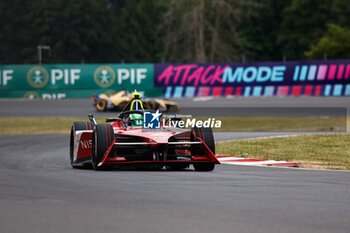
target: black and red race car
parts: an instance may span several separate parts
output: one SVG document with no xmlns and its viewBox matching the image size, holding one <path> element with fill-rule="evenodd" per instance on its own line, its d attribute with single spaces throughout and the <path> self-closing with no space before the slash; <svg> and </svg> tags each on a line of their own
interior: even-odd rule
<svg viewBox="0 0 350 233">
<path fill-rule="evenodd" d="M 91 166 L 96 170 L 101 170 L 111 166 L 116 167 L 120 167 L 130 165 L 144 169 L 159 170 L 164 168 L 174 170 L 181 170 L 187 168 L 192 164 L 196 171 L 210 171 L 214 170 L 215 164 L 220 164 L 215 155 L 215 144 L 213 134 L 211 128 L 197 128 L 187 129 L 164 127 L 164 125 L 159 129 L 143 129 L 142 127 L 133 125 L 129 116 L 133 114 L 143 114 L 143 111 L 135 110 L 122 112 L 115 118 L 106 118 L 107 124 L 97 124 L 93 116 L 89 115 L 90 121 L 82 122 L 74 122 L 71 129 L 70 142 L 70 156 L 71 164 L 74 168 Z"/>
</svg>

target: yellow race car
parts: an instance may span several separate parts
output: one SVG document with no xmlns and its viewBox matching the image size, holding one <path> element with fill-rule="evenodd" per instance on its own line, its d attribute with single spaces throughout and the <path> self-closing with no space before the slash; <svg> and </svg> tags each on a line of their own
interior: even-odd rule
<svg viewBox="0 0 350 233">
<path fill-rule="evenodd" d="M 106 111 L 110 110 L 121 111 L 129 104 L 132 99 L 131 94 L 127 90 L 123 90 L 112 94 L 107 94 L 105 93 L 97 95 L 91 95 L 91 98 L 95 107 L 97 111 Z M 162 111 L 168 111 L 172 110 L 176 111 L 180 109 L 179 105 L 176 102 L 158 98 L 144 98 L 142 101 L 143 105 L 146 110 L 155 110 L 159 109 Z"/>
</svg>

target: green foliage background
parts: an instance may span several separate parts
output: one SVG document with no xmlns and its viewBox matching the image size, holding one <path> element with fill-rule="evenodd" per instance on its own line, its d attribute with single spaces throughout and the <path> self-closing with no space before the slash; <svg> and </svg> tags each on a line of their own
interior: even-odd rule
<svg viewBox="0 0 350 233">
<path fill-rule="evenodd" d="M 0 0 L 0 63 L 37 63 L 37 45 L 50 45 L 51 55 L 45 50 L 43 54 L 43 63 L 119 62 L 135 63 L 142 62 L 197 62 L 262 61 L 280 61 L 284 57 L 289 60 L 322 59 L 326 56 L 331 59 L 350 59 L 349 31 L 350 19 L 350 5 L 348 0 L 181 0 Z"/>
</svg>

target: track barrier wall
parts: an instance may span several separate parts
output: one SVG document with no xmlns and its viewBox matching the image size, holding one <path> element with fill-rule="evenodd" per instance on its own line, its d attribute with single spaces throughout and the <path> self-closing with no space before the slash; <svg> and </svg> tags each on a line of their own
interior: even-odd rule
<svg viewBox="0 0 350 233">
<path fill-rule="evenodd" d="M 0 65 L 0 98 L 41 98 L 48 99 L 71 98 L 85 98 L 98 93 L 118 91 L 122 89 L 143 91 L 146 96 L 162 96 L 170 98 L 217 96 L 240 96 L 244 97 L 279 96 L 350 96 L 350 60 L 332 60 L 328 61 L 276 62 L 242 63 L 184 64 L 68 64 L 46 65 Z"/>
<path fill-rule="evenodd" d="M 206 64 L 155 64 L 155 87 L 164 87 L 164 97 L 188 97 L 221 96 L 241 96 L 245 97 L 252 96 L 256 97 L 267 96 L 350 96 L 350 60 L 338 60 L 334 61 L 316 61 L 294 62 L 272 62 L 250 63 L 228 63 Z"/>
<path fill-rule="evenodd" d="M 40 98 L 49 99 L 72 98 L 86 98 L 93 94 L 118 91 L 124 89 L 131 91 L 135 89 L 143 91 L 145 95 L 152 96 L 150 95 L 161 96 L 163 93 L 163 88 L 158 88 L 154 87 L 154 64 L 85 64 L 58 64 L 56 65 L 4 65 L 0 66 L 0 98 Z"/>
</svg>

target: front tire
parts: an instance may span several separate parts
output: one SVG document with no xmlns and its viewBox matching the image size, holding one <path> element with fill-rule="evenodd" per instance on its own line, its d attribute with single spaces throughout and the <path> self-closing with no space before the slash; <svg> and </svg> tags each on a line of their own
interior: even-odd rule
<svg viewBox="0 0 350 233">
<path fill-rule="evenodd" d="M 107 150 L 113 142 L 114 140 L 114 133 L 113 128 L 111 125 L 105 124 L 99 124 L 101 125 L 96 125 L 96 126 L 93 132 L 92 139 L 92 155 L 91 159 L 92 165 L 95 170 L 102 170 L 103 168 L 99 166 L 98 166 Z M 109 153 L 113 153 L 113 149 Z"/>
<path fill-rule="evenodd" d="M 215 167 L 215 163 L 209 162 L 211 163 L 194 163 L 193 165 L 196 171 L 213 171 Z"/>
<path fill-rule="evenodd" d="M 200 128 L 194 127 L 193 129 L 192 127 L 191 138 L 192 140 L 196 140 L 197 138 L 201 138 L 207 146 L 212 152 L 215 156 L 215 143 L 213 133 L 211 128 Z M 215 163 L 211 162 L 200 162 L 198 163 L 194 163 L 193 165 L 195 170 L 198 171 L 213 171 L 215 167 Z M 204 145 L 203 145 L 199 147 L 202 147 L 195 150 L 203 151 L 204 149 Z M 196 152 L 196 151 L 192 152 L 195 156 Z"/>
</svg>

